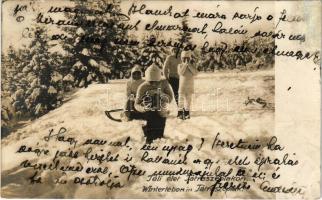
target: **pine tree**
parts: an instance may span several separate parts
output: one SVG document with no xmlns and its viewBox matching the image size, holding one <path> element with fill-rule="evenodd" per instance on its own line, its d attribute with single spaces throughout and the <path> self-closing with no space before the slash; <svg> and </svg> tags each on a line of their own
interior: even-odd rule
<svg viewBox="0 0 322 200">
<path fill-rule="evenodd" d="M 191 40 L 192 38 L 192 33 L 191 33 L 187 31 L 180 31 L 179 36 L 179 42 L 184 43 L 188 45 L 188 44 L 192 44 Z M 183 19 L 182 17 L 181 26 L 184 27 L 189 27 L 188 20 L 187 16 L 186 18 L 185 16 Z"/>
<path fill-rule="evenodd" d="M 61 90 L 62 77 L 57 79 L 57 75 L 61 74 L 59 66 L 62 62 L 62 57 L 56 53 L 51 53 L 49 49 L 53 46 L 48 44 L 47 29 L 40 27 L 35 28 L 41 37 L 34 37 L 28 46 L 24 45 L 19 49 L 17 50 L 10 46 L 6 52 L 2 54 L 2 77 L 1 81 L 2 87 L 2 91 L 1 95 L 2 101 L 1 114 L 2 118 L 1 122 L 2 126 L 2 130 L 5 134 L 9 133 L 11 129 L 18 121 L 32 117 L 37 117 L 60 105 L 58 95 Z"/>
<path fill-rule="evenodd" d="M 46 29 L 42 27 L 36 27 L 36 31 L 42 36 L 40 37 L 35 37 L 26 49 L 22 51 L 21 56 L 22 73 L 25 78 L 20 81 L 19 91 L 21 91 L 24 101 L 23 103 L 25 107 L 22 111 L 23 113 L 26 112 L 33 116 L 39 116 L 55 108 L 60 104 L 59 100 L 58 95 L 61 89 L 61 85 L 57 84 L 57 79 L 54 75 L 60 74 L 59 67 L 62 62 L 57 55 L 50 52 L 51 45 L 49 44 L 49 40 Z"/>
<path fill-rule="evenodd" d="M 1 72 L 1 98 L 4 94 L 4 92 L 9 92 L 10 87 L 9 89 L 8 76 L 8 69 L 10 68 L 8 55 L 7 55 L 2 52 L 1 55 L 1 65 L 2 63 Z"/>
<path fill-rule="evenodd" d="M 13 102 L 11 95 L 14 92 L 14 88 L 10 89 L 13 81 L 13 76 L 12 70 L 13 72 L 14 68 L 13 62 L 18 61 L 10 59 L 14 57 L 16 58 L 16 51 L 10 46 L 7 52 L 7 54 L 3 53 L 2 52 L 1 59 L 1 65 L 2 63 L 1 72 L 1 131 L 3 135 L 5 135 L 9 132 L 11 125 L 10 121 L 12 120 L 14 111 L 13 112 L 13 108 L 11 105 Z"/>
<path fill-rule="evenodd" d="M 7 55 L 4 55 L 2 62 L 3 65 L 2 70 L 2 81 L 4 88 L 8 87 L 8 91 L 12 93 L 13 92 L 16 90 L 16 86 L 15 83 L 20 80 L 17 77 L 18 73 L 21 72 L 21 61 L 18 55 L 18 51 L 13 48 L 11 45 L 7 51 Z"/>
<path fill-rule="evenodd" d="M 25 78 L 23 72 L 22 72 L 25 64 L 22 60 L 22 54 L 25 49 L 19 50 L 15 50 L 11 45 L 7 51 L 7 55 L 4 55 L 2 62 L 3 66 L 2 71 L 2 98 L 5 98 L 6 103 L 12 104 L 12 108 L 16 111 L 19 116 L 21 111 L 25 109 L 24 98 L 24 91 Z"/>
<path fill-rule="evenodd" d="M 69 64 L 67 65 L 72 66 L 72 73 L 68 74 L 66 78 L 74 79 L 74 85 L 77 87 L 86 87 L 93 81 L 104 83 L 108 82 L 108 80 L 113 75 L 117 78 L 121 78 L 120 73 L 131 67 L 131 62 L 134 58 L 128 48 L 124 46 L 116 45 L 115 42 L 118 38 L 127 38 L 127 31 L 120 29 L 117 25 L 121 21 L 117 15 L 114 16 L 104 12 L 111 5 L 109 1 L 89 1 L 75 0 L 75 8 L 79 10 L 94 10 L 105 14 L 85 13 L 79 13 L 76 15 L 72 13 L 66 14 L 66 18 L 71 19 L 79 25 L 75 27 L 64 27 L 63 29 L 69 36 L 67 40 L 63 41 L 63 49 L 68 52 Z M 113 3 L 112 9 L 116 12 L 120 12 L 120 7 L 117 3 Z M 109 25 L 114 24 L 113 27 Z M 99 26 L 97 22 L 101 24 Z"/>
<path fill-rule="evenodd" d="M 137 63 L 142 66 L 145 72 L 146 68 L 152 64 L 156 64 L 159 68 L 162 68 L 164 62 L 168 51 L 165 47 L 163 47 L 148 45 L 152 41 L 158 41 L 163 39 L 163 34 L 162 36 L 161 32 L 156 31 L 154 32 L 150 32 L 149 34 L 145 34 L 143 37 L 143 44 L 140 48 L 141 52 L 140 50 L 138 57 L 139 57 Z"/>
<path fill-rule="evenodd" d="M 191 33 L 187 31 L 183 31 L 183 30 L 179 32 L 178 37 L 179 42 L 184 44 L 187 45 L 192 45 L 192 33 Z M 192 62 L 196 62 L 196 59 L 198 57 L 200 58 L 201 57 L 200 52 L 192 52 L 192 58 L 194 58 L 190 61 Z M 182 17 L 181 26 L 184 27 L 189 27 L 188 19 L 189 18 L 185 17 L 183 19 Z M 179 49 L 178 52 L 179 53 Z M 181 55 L 177 55 L 179 56 Z M 196 64 L 198 63 L 194 63 Z M 198 56 L 197 55 L 198 53 Z"/>
</svg>

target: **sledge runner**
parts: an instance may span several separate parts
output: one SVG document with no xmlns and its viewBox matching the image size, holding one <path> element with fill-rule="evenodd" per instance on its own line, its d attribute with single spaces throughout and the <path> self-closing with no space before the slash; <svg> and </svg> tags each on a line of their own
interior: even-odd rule
<svg viewBox="0 0 322 200">
<path fill-rule="evenodd" d="M 179 97 L 179 103 L 178 108 L 179 106 L 178 118 L 182 119 L 182 120 L 191 118 L 190 117 L 190 107 L 192 99 L 192 95 L 194 92 L 194 77 L 198 72 L 198 71 L 195 66 L 194 67 L 191 63 L 191 56 L 192 58 L 191 52 L 185 51 L 184 50 L 181 54 L 181 58 L 182 62 L 178 67 L 179 81 L 179 91 L 178 89 Z"/>
<path fill-rule="evenodd" d="M 146 138 L 146 142 L 149 143 L 158 138 L 162 138 L 164 134 L 164 130 L 166 122 L 166 117 L 168 116 L 169 112 L 167 108 L 168 104 L 172 101 L 174 97 L 173 92 L 170 85 L 167 80 L 161 80 L 161 70 L 155 65 L 151 65 L 145 72 L 145 82 L 140 85 L 138 89 L 135 101 L 135 107 L 138 112 L 144 113 L 144 117 L 147 122 L 145 126 L 143 126 L 143 131 Z"/>
<path fill-rule="evenodd" d="M 130 79 L 127 81 L 126 86 L 126 91 L 127 99 L 124 111 L 121 115 L 123 121 L 129 121 L 135 119 L 142 119 L 142 114 L 137 111 L 134 106 L 135 99 L 138 88 L 144 81 L 142 78 L 142 74 L 143 74 L 139 65 L 135 65 L 132 69 Z"/>
</svg>

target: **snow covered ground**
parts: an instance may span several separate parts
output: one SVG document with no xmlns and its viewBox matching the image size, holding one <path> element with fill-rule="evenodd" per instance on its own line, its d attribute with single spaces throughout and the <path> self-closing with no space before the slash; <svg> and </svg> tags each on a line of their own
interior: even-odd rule
<svg viewBox="0 0 322 200">
<path fill-rule="evenodd" d="M 147 182 L 145 176 L 130 178 L 129 182 L 124 181 L 127 177 L 119 177 L 127 186 L 121 189 L 110 190 L 100 187 L 88 187 L 71 184 L 63 185 L 54 184 L 52 180 L 58 177 L 65 176 L 61 172 L 44 170 L 41 174 L 43 180 L 47 184 L 29 184 L 26 178 L 33 175 L 31 168 L 20 168 L 20 163 L 27 159 L 40 163 L 48 162 L 54 156 L 57 149 L 66 151 L 72 146 L 54 141 L 46 142 L 44 138 L 52 128 L 56 132 L 61 126 L 67 129 L 66 136 L 77 138 L 78 142 L 74 150 L 83 153 L 87 147 L 81 145 L 86 139 L 97 138 L 112 141 L 124 141 L 130 135 L 131 155 L 133 159 L 132 164 L 149 172 L 155 170 L 156 166 L 149 163 L 142 164 L 140 160 L 142 153 L 140 149 L 145 142 L 141 127 L 143 121 L 135 121 L 120 123 L 108 120 L 103 111 L 107 109 L 122 108 L 125 100 L 125 80 L 115 80 L 107 84 L 94 84 L 85 89 L 80 89 L 61 107 L 32 122 L 28 125 L 12 133 L 2 140 L 2 197 L 83 198 L 203 198 L 209 198 L 209 192 L 180 192 L 174 193 L 162 192 L 142 193 L 142 187 L 147 185 L 170 186 L 185 184 L 181 182 L 170 182 L 163 180 L 159 182 Z M 274 134 L 274 100 L 275 76 L 273 71 L 217 73 L 213 74 L 207 73 L 198 75 L 195 82 L 195 89 L 196 93 L 193 100 L 193 107 L 190 120 L 179 121 L 175 118 L 176 112 L 175 103 L 171 105 L 171 117 L 166 121 L 165 137 L 154 144 L 161 146 L 165 144 L 180 145 L 193 144 L 196 148 L 200 143 L 200 137 L 205 139 L 205 146 L 199 151 L 195 148 L 188 156 L 204 160 L 208 158 L 224 160 L 234 153 L 223 150 L 211 150 L 211 142 L 219 131 L 220 137 L 227 140 L 238 141 L 239 137 L 247 140 L 267 138 Z M 272 194 L 260 192 L 257 186 L 246 192 L 224 192 L 216 193 L 213 198 L 229 197 L 250 198 L 272 198 Z M 51 157 L 32 153 L 15 153 L 21 145 L 31 146 L 49 149 Z M 245 102 L 248 98 L 255 99 L 259 97 L 266 102 L 266 107 L 254 101 L 246 106 Z M 112 153 L 118 153 L 124 157 L 128 153 L 127 149 L 115 147 L 111 149 Z M 120 164 L 111 162 L 107 167 L 117 172 Z M 76 160 L 66 159 L 67 163 L 74 163 L 78 161 L 86 165 L 85 157 Z M 197 169 L 190 161 L 184 168 Z M 179 166 L 166 166 L 161 169 L 178 169 Z M 68 179 L 73 179 L 76 173 L 69 172 Z M 196 187 L 197 182 L 190 182 L 189 187 Z M 250 158 L 254 157 L 253 153 L 248 153 Z M 162 152 L 156 151 L 157 154 Z"/>
</svg>

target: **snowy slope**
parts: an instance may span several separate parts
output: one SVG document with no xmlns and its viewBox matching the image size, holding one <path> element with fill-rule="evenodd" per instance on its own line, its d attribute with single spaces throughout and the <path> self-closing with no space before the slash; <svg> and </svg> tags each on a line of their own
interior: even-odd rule
<svg viewBox="0 0 322 200">
<path fill-rule="evenodd" d="M 54 154 L 56 149 L 67 150 L 71 146 L 55 142 L 47 142 L 43 139 L 51 129 L 58 130 L 61 126 L 66 128 L 68 137 L 76 137 L 79 141 L 74 150 L 84 151 L 84 146 L 79 145 L 87 139 L 94 138 L 117 141 L 124 141 L 128 136 L 132 137 L 130 143 L 132 148 L 133 164 L 142 169 L 151 170 L 156 166 L 148 164 L 140 164 L 141 153 L 139 150 L 144 142 L 143 134 L 141 129 L 142 121 L 134 121 L 123 123 L 118 123 L 107 119 L 103 111 L 107 109 L 122 108 L 125 100 L 124 94 L 125 86 L 123 80 L 115 80 L 108 84 L 94 84 L 85 89 L 80 89 L 61 107 L 32 122 L 25 127 L 18 130 L 2 140 L 2 197 L 58 197 L 71 198 L 75 197 L 82 198 L 117 198 L 144 198 L 149 197 L 176 198 L 209 198 L 209 192 L 173 193 L 142 193 L 142 186 L 146 184 L 145 177 L 132 178 L 125 188 L 111 191 L 98 187 L 90 188 L 71 184 L 65 185 L 55 185 L 50 180 L 62 176 L 61 173 L 45 171 L 41 174 L 44 180 L 49 180 L 48 184 L 30 185 L 25 178 L 33 174 L 31 169 L 21 169 L 19 166 L 21 162 L 27 159 L 39 162 L 46 162 L 50 158 L 43 156 L 38 156 L 32 153 L 19 154 L 15 153 L 21 145 L 30 145 L 51 149 L 50 155 Z M 219 131 L 222 138 L 234 140 L 241 138 L 251 139 L 256 138 L 266 138 L 274 134 L 274 71 L 262 71 L 258 72 L 205 74 L 199 74 L 195 82 L 195 89 L 196 93 L 193 102 L 192 119 L 181 122 L 175 119 L 176 111 L 174 102 L 171 106 L 171 117 L 167 120 L 164 139 L 154 142 L 159 145 L 168 144 L 186 144 L 186 142 L 193 144 L 200 144 L 200 137 L 205 138 L 206 146 L 199 151 L 193 150 L 190 156 L 202 159 L 211 158 L 226 159 L 231 152 L 210 150 L 211 142 Z M 247 192 L 225 193 L 219 193 L 214 197 L 263 197 L 270 198 L 269 194 L 263 194 L 256 189 Z M 245 106 L 244 102 L 248 97 L 253 98 L 261 97 L 269 104 L 263 109 L 261 104 L 255 103 Z M 114 148 L 111 153 L 119 153 L 124 156 L 128 153 L 122 148 Z M 156 185 L 175 185 L 175 182 L 149 182 Z M 188 164 L 185 168 L 197 169 L 195 165 Z M 119 165 L 108 166 L 116 171 Z M 87 163 L 80 158 L 76 161 Z M 75 174 L 71 173 L 69 179 L 72 179 Z M 191 187 L 198 183 L 190 182 Z M 65 162 L 76 162 L 68 160 Z"/>
</svg>

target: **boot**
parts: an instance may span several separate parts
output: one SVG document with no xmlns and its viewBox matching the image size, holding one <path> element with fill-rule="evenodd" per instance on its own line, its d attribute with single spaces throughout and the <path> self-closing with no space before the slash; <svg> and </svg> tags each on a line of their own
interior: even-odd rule
<svg viewBox="0 0 322 200">
<path fill-rule="evenodd" d="M 142 125 L 143 132 L 146 139 L 146 144 L 151 144 L 153 140 L 153 138 L 151 138 L 151 134 L 149 130 L 148 132 L 147 126 L 145 124 L 143 127 Z"/>
<path fill-rule="evenodd" d="M 184 120 L 184 111 L 180 110 L 179 109 L 177 116 L 178 119 L 180 119 Z"/>
<path fill-rule="evenodd" d="M 145 137 L 148 137 L 148 133 L 146 125 L 143 125 L 142 128 L 143 132 Z"/>
<path fill-rule="evenodd" d="M 184 118 L 186 119 L 190 119 L 190 111 L 188 110 L 186 111 L 185 109 L 184 114 Z"/>
</svg>

